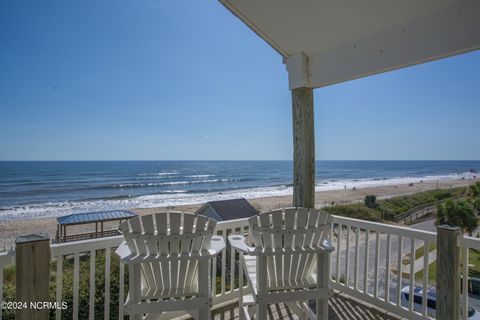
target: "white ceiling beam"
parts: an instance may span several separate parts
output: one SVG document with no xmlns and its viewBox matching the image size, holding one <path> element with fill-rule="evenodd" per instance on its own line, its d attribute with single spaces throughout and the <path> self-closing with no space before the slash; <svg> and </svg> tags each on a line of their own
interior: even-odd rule
<svg viewBox="0 0 480 320">
<path fill-rule="evenodd" d="M 316 88 L 401 68 L 474 50 L 480 49 L 480 1 L 462 1 L 462 5 L 440 11 L 433 15 L 416 20 L 397 27 L 388 29 L 362 39 L 322 52 L 305 57 L 307 68 L 307 76 L 303 75 L 304 82 L 299 81 L 301 73 L 298 67 L 289 67 L 290 64 L 298 66 L 296 55 L 292 56 L 296 62 L 289 63 L 290 58 L 284 60 L 289 72 L 290 89 L 307 85 L 312 88 Z M 290 76 L 290 72 L 296 73 Z"/>
</svg>

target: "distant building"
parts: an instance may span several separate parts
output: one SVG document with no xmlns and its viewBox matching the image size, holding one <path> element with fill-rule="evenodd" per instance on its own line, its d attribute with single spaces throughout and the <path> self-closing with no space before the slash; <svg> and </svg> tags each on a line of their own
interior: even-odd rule
<svg viewBox="0 0 480 320">
<path fill-rule="evenodd" d="M 197 214 L 205 215 L 218 221 L 234 220 L 235 219 L 248 218 L 257 214 L 257 210 L 244 198 L 236 199 L 216 201 L 212 201 L 208 202 L 201 207 L 196 213 Z"/>
</svg>

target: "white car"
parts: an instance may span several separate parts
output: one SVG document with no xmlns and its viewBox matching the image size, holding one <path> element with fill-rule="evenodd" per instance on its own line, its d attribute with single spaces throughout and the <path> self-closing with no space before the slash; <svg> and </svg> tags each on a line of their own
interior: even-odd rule
<svg viewBox="0 0 480 320">
<path fill-rule="evenodd" d="M 422 287 L 414 287 L 413 292 L 413 305 L 414 311 L 418 312 L 422 312 L 422 306 L 424 293 Z M 427 312 L 430 317 L 435 317 L 436 309 L 436 291 L 430 288 L 427 292 Z M 401 300 L 402 306 L 408 308 L 410 299 L 409 286 L 407 286 L 401 289 Z M 477 310 L 469 306 L 468 311 L 468 319 L 473 320 L 480 320 L 480 311 Z"/>
</svg>

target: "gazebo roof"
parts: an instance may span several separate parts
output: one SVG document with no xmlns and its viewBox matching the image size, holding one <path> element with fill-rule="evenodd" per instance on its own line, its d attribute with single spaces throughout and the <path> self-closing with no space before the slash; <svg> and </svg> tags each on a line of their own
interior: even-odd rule
<svg viewBox="0 0 480 320">
<path fill-rule="evenodd" d="M 68 225 L 85 224 L 89 223 L 110 221 L 128 219 L 136 216 L 136 214 L 130 211 L 126 210 L 116 210 L 114 211 L 92 212 L 84 213 L 80 213 L 63 216 L 57 218 L 57 223 L 60 225 Z"/>
<path fill-rule="evenodd" d="M 304 0 L 300 1 L 282 0 L 220 0 L 226 7 L 283 56 L 289 73 L 290 88 L 305 87 L 318 87 L 433 60 L 480 48 L 480 0 L 338 0 Z"/>
</svg>

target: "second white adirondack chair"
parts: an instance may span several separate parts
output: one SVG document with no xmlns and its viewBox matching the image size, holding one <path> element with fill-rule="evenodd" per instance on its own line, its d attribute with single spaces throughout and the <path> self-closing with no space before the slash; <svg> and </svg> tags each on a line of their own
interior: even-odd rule
<svg viewBox="0 0 480 320">
<path fill-rule="evenodd" d="M 253 217 L 249 218 L 250 232 L 255 247 L 248 246 L 243 236 L 233 235 L 228 237 L 232 247 L 241 252 L 241 258 L 240 267 L 245 269 L 245 273 L 252 293 L 245 295 L 241 292 L 240 308 L 241 316 L 249 320 L 255 310 L 257 320 L 265 320 L 267 316 L 267 305 L 275 303 L 285 302 L 292 311 L 304 319 L 328 319 L 328 299 L 333 291 L 329 288 L 330 262 L 330 253 L 334 251 L 329 240 L 332 222 L 331 216 L 314 209 L 300 208 L 286 208 L 263 213 Z M 316 314 L 310 309 L 308 300 L 316 300 Z M 244 285 L 240 283 L 240 291 Z"/>
<path fill-rule="evenodd" d="M 178 212 L 168 212 L 136 217 L 121 224 L 120 229 L 124 235 L 126 241 L 115 251 L 121 257 L 121 262 L 129 265 L 129 293 L 124 308 L 125 314 L 134 315 L 136 319 L 147 318 L 159 318 L 163 312 L 176 311 L 185 311 L 198 320 L 210 320 L 210 308 L 212 304 L 209 265 L 210 259 L 225 248 L 225 243 L 222 237 L 213 236 L 216 221 L 200 215 Z"/>
</svg>

